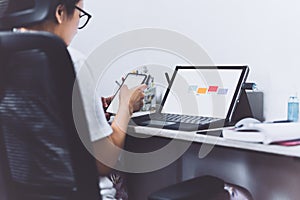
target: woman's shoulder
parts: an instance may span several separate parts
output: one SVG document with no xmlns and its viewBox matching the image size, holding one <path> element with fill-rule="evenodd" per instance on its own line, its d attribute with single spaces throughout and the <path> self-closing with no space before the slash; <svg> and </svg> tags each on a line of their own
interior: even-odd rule
<svg viewBox="0 0 300 200">
<path fill-rule="evenodd" d="M 73 62 L 74 67 L 76 72 L 78 72 L 86 60 L 86 56 L 83 53 L 76 49 L 72 47 L 68 47 L 68 50 L 70 55 Z"/>
</svg>

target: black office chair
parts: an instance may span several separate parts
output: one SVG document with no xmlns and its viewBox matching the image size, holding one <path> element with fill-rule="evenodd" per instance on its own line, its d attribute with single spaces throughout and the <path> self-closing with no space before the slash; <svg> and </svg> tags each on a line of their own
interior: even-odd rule
<svg viewBox="0 0 300 200">
<path fill-rule="evenodd" d="M 237 185 L 225 182 L 221 179 L 210 175 L 205 175 L 207 176 L 202 176 L 198 177 L 171 185 L 154 192 L 148 196 L 148 200 L 253 200 L 251 193 L 247 189 Z"/>
<path fill-rule="evenodd" d="M 223 180 L 215 177 L 209 176 L 202 176 L 175 184 L 161 189 L 151 194 L 148 198 L 148 200 L 230 200 L 229 195 L 224 189 L 225 184 Z"/>
<path fill-rule="evenodd" d="M 5 185 L 7 199 L 11 200 L 64 199 L 78 200 L 87 199 L 92 200 L 101 199 L 98 187 L 98 181 L 95 160 L 84 146 L 82 140 L 91 151 L 91 145 L 82 105 L 80 93 L 76 84 L 75 86 L 75 95 L 78 100 L 74 105 L 77 109 L 75 116 L 80 118 L 80 133 L 85 133 L 79 137 L 75 127 L 72 110 L 72 94 L 75 77 L 72 61 L 64 43 L 61 39 L 49 33 L 39 32 L 22 33 L 18 32 L 2 31 L 0 35 L 0 154 L 2 174 L 2 181 Z M 32 0 L 33 4 L 26 4 L 27 0 L 0 0 L 0 30 L 7 30 L 36 22 L 48 16 L 51 12 L 45 4 L 56 2 L 55 0 Z M 24 2 L 25 7 L 16 9 L 17 3 Z M 36 14 L 37 9 L 39 14 L 35 18 Z"/>
</svg>

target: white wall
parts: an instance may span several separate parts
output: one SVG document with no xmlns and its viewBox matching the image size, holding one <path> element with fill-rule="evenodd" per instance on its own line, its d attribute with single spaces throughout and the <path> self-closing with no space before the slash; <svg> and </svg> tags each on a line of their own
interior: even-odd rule
<svg viewBox="0 0 300 200">
<path fill-rule="evenodd" d="M 202 46 L 216 64 L 228 64 L 241 63 L 249 65 L 251 71 L 248 80 L 256 82 L 261 90 L 265 92 L 265 116 L 267 120 L 280 119 L 286 118 L 287 105 L 288 97 L 296 92 L 300 95 L 300 0 L 294 0 L 146 0 L 111 0 L 107 1 L 97 0 L 85 0 L 85 9 L 93 15 L 92 20 L 85 29 L 79 32 L 72 45 L 75 48 L 88 55 L 102 43 L 112 37 L 123 32 L 139 28 L 149 27 L 167 29 L 178 32 L 192 39 Z"/>
</svg>

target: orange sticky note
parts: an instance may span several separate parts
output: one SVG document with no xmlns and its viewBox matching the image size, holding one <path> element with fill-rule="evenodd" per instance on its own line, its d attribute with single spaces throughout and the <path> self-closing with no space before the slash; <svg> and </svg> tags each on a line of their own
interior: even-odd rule
<svg viewBox="0 0 300 200">
<path fill-rule="evenodd" d="M 207 90 L 207 88 L 198 88 L 197 93 L 200 94 L 206 94 Z"/>
</svg>

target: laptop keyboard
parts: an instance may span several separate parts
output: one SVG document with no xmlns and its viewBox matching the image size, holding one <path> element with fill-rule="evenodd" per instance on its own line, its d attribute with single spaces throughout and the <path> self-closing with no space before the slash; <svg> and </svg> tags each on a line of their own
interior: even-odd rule
<svg viewBox="0 0 300 200">
<path fill-rule="evenodd" d="M 196 116 L 185 115 L 171 114 L 163 113 L 157 114 L 157 113 L 153 115 L 152 114 L 151 119 L 156 120 L 172 122 L 181 123 L 199 124 L 207 124 L 220 120 L 219 118 L 204 117 Z"/>
</svg>

